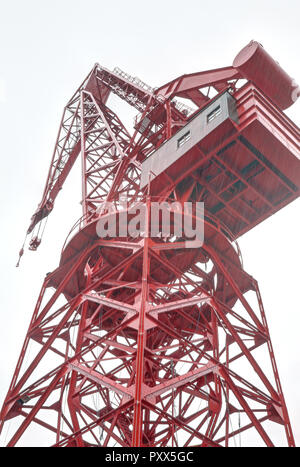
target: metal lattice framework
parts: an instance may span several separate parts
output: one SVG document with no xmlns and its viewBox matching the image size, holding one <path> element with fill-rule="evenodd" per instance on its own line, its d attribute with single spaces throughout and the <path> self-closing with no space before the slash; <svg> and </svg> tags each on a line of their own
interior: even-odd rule
<svg viewBox="0 0 300 467">
<path fill-rule="evenodd" d="M 233 446 L 242 433 L 255 443 L 274 446 L 270 434 L 275 423 L 289 447 L 295 444 L 280 382 L 263 305 L 257 282 L 244 271 L 236 239 L 299 195 L 299 186 L 274 160 L 272 164 L 259 148 L 259 128 L 251 132 L 248 126 L 268 118 L 268 125 L 275 124 L 283 151 L 299 151 L 299 129 L 288 120 L 260 83 L 258 89 L 241 67 L 230 67 L 182 76 L 156 90 L 116 68 L 113 72 L 96 65 L 65 107 L 42 200 L 32 219 L 28 232 L 34 234 L 29 247 L 35 250 L 41 241 L 34 233 L 53 208 L 55 199 L 80 153 L 82 160 L 82 194 L 83 216 L 76 224 L 64 246 L 58 268 L 45 278 L 10 387 L 1 412 L 1 428 L 8 421 L 13 421 L 13 434 L 7 446 L 21 445 L 40 431 L 47 433 L 50 446 Z M 99 218 L 116 216 L 118 228 L 123 224 L 122 196 L 127 198 L 126 214 L 131 220 L 141 204 L 146 207 L 146 231 L 149 227 L 151 200 L 184 202 L 203 201 L 207 207 L 205 218 L 205 244 L 200 248 L 187 246 L 184 236 L 158 238 L 122 236 L 98 238 L 96 226 Z M 230 132 L 214 133 L 212 147 L 195 145 L 183 165 L 178 164 L 172 174 L 169 169 L 144 187 L 140 184 L 143 162 L 156 153 L 224 92 L 236 98 L 239 120 Z M 109 97 L 112 92 L 140 112 L 131 135 L 114 112 L 109 107 Z M 274 143 L 263 133 L 263 139 L 272 152 Z M 272 193 L 262 188 L 265 182 L 272 186 Z M 259 105 L 264 107 L 263 117 L 257 114 Z M 107 209 L 108 201 L 114 206 L 114 213 Z M 193 108 L 183 104 L 185 98 Z"/>
</svg>

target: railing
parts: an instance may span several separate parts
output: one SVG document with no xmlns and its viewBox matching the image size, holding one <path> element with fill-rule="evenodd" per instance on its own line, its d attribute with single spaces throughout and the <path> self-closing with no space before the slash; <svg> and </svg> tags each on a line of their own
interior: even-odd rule
<svg viewBox="0 0 300 467">
<path fill-rule="evenodd" d="M 149 93 L 152 94 L 154 93 L 154 88 L 153 88 L 141 80 L 137 77 L 133 77 L 133 76 L 125 72 L 119 68 L 117 67 L 116 66 L 113 70 L 113 73 L 119 76 L 129 82 L 130 82 L 136 86 L 140 87 L 140 88 Z"/>
<path fill-rule="evenodd" d="M 180 111 L 182 113 L 188 117 L 194 113 L 197 109 L 194 109 L 190 107 L 184 103 L 180 102 L 175 99 L 172 100 L 172 101 L 175 105 L 176 109 Z"/>
</svg>

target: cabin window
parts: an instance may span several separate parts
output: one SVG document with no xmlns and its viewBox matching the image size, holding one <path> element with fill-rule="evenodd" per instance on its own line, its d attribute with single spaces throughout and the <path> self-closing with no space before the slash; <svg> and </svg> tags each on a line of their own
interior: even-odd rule
<svg viewBox="0 0 300 467">
<path fill-rule="evenodd" d="M 207 115 L 207 123 L 209 123 L 215 119 L 215 118 L 221 114 L 221 107 L 219 106 L 217 107 L 211 112 Z"/>
<path fill-rule="evenodd" d="M 189 131 L 187 132 L 177 140 L 177 148 L 179 148 L 183 146 L 186 142 L 190 140 L 191 134 L 191 132 Z"/>
</svg>

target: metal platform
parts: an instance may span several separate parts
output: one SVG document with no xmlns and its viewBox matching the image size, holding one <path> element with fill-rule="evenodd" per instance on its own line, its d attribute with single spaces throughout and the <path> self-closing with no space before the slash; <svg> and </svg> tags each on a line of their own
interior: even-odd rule
<svg viewBox="0 0 300 467">
<path fill-rule="evenodd" d="M 224 223 L 236 238 L 276 212 L 299 196 L 300 174 L 299 128 L 295 125 L 250 82 L 232 96 L 228 91 L 218 96 L 203 109 L 185 126 L 142 163 L 141 187 L 145 187 L 149 182 L 151 195 L 164 196 L 176 188 L 180 195 L 193 186 L 192 199 L 204 201 L 206 209 Z"/>
</svg>

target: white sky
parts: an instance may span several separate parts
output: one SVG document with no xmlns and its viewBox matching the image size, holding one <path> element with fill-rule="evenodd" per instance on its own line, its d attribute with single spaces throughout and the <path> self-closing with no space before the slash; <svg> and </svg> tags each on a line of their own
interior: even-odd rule
<svg viewBox="0 0 300 467">
<path fill-rule="evenodd" d="M 116 66 L 140 78 L 152 86 L 158 86 L 181 74 L 230 65 L 238 51 L 252 39 L 258 40 L 292 77 L 300 82 L 299 49 L 299 24 L 300 2 L 295 0 L 223 1 L 179 0 L 132 0 L 111 2 L 99 0 L 1 1 L 0 30 L 0 48 L 1 207 L 1 234 L 2 257 L 1 261 L 0 392 L 0 403 L 6 393 L 45 273 L 54 269 L 58 265 L 60 251 L 67 233 L 80 215 L 80 177 L 78 167 L 71 175 L 69 181 L 57 200 L 54 212 L 50 215 L 42 245 L 36 253 L 26 252 L 19 269 L 15 269 L 18 253 L 31 217 L 41 197 L 63 107 L 96 61 L 110 69 Z M 300 445 L 299 268 L 300 204 L 298 200 L 240 239 L 245 269 L 259 281 L 283 386 L 297 444 Z M 299 102 L 286 112 L 299 126 L 300 106 Z"/>
</svg>

